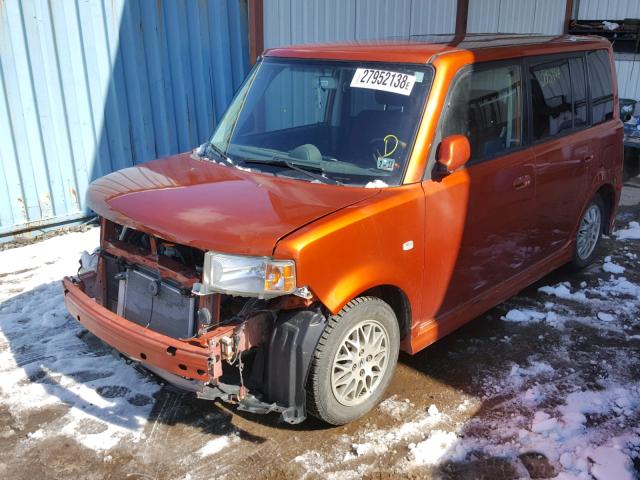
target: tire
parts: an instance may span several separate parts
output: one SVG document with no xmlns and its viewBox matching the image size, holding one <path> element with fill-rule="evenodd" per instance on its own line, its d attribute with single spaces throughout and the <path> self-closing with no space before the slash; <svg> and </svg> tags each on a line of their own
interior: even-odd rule
<svg viewBox="0 0 640 480">
<path fill-rule="evenodd" d="M 606 219 L 606 210 L 602 199 L 600 195 L 596 195 L 587 206 L 582 215 L 576 232 L 574 253 L 570 266 L 575 270 L 580 270 L 592 263 L 597 254 L 597 248 L 604 230 Z"/>
<path fill-rule="evenodd" d="M 330 317 L 315 350 L 306 386 L 306 407 L 308 413 L 323 421 L 332 425 L 343 425 L 360 417 L 372 409 L 381 399 L 391 380 L 397 363 L 400 340 L 400 334 L 397 318 L 389 305 L 377 297 L 360 297 L 351 301 L 336 315 Z"/>
</svg>

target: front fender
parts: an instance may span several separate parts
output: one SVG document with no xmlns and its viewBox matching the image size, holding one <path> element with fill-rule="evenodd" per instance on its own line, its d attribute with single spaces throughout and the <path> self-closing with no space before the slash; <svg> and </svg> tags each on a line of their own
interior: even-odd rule
<svg viewBox="0 0 640 480">
<path fill-rule="evenodd" d="M 334 314 L 357 295 L 373 287 L 381 285 L 394 285 L 405 292 L 410 303 L 412 313 L 420 312 L 421 292 L 424 270 L 424 194 L 420 183 L 397 187 L 384 189 L 381 194 L 323 218 L 287 236 L 277 244 L 274 253 L 277 258 L 293 258 L 296 262 L 298 286 L 308 286 L 319 300 Z"/>
</svg>

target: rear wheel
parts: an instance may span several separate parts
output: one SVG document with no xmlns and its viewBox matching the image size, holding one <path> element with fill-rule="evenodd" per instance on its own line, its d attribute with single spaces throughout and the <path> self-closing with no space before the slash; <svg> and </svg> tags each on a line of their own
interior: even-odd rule
<svg viewBox="0 0 640 480">
<path fill-rule="evenodd" d="M 400 339 L 398 324 L 395 314 L 388 304 L 376 297 L 360 297 L 348 303 L 340 313 L 330 318 L 316 348 L 307 385 L 307 409 L 310 414 L 330 424 L 339 425 L 347 423 L 360 417 L 370 410 L 379 402 L 391 379 L 397 362 Z"/>
<path fill-rule="evenodd" d="M 572 265 L 576 269 L 584 268 L 592 262 L 596 255 L 596 249 L 601 237 L 605 220 L 605 208 L 602 198 L 597 194 L 586 208 L 580 221 L 575 241 L 575 247 Z"/>
</svg>

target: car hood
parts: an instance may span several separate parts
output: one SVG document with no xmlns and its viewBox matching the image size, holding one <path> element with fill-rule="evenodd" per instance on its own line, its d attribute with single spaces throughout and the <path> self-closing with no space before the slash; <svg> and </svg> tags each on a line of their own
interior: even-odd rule
<svg viewBox="0 0 640 480">
<path fill-rule="evenodd" d="M 190 154 L 182 154 L 117 171 L 95 181 L 89 187 L 87 197 L 88 206 L 99 215 L 120 224 L 155 235 L 166 240 L 207 250 L 250 255 L 271 255 L 278 240 L 295 230 L 317 219 L 377 194 L 378 190 L 312 183 L 241 170 L 198 158 Z"/>
</svg>

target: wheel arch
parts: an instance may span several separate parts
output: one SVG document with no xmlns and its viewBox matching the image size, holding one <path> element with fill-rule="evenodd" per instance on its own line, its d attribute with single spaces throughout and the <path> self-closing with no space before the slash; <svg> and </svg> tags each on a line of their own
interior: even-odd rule
<svg viewBox="0 0 640 480">
<path fill-rule="evenodd" d="M 607 183 L 600 186 L 596 192 L 596 195 L 599 195 L 603 201 L 605 208 L 605 216 L 606 220 L 603 226 L 603 230 L 606 234 L 610 234 L 613 226 L 613 220 L 612 215 L 615 209 L 615 204 L 616 194 L 613 185 Z"/>
<path fill-rule="evenodd" d="M 411 304 L 407 295 L 402 289 L 394 285 L 386 284 L 372 287 L 360 293 L 354 297 L 369 296 L 377 297 L 387 303 L 391 307 L 395 314 L 397 319 L 400 332 L 400 339 L 403 340 L 408 336 L 411 330 Z"/>
</svg>

